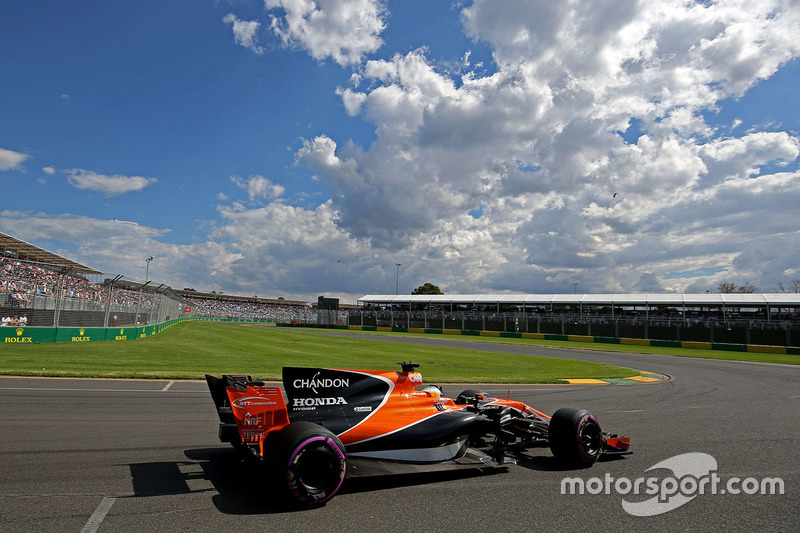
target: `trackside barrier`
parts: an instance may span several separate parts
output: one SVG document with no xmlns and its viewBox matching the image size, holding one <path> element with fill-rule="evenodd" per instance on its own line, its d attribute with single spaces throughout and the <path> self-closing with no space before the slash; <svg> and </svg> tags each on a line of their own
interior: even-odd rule
<svg viewBox="0 0 800 533">
<path fill-rule="evenodd" d="M 277 323 L 278 327 L 309 327 L 331 329 L 340 329 L 360 331 L 374 331 L 412 333 L 419 333 L 510 338 L 598 343 L 644 346 L 715 350 L 729 351 L 800 355 L 800 347 L 769 346 L 763 345 L 733 344 L 689 341 L 679 341 L 648 339 L 641 339 L 559 334 L 507 332 L 476 330 L 465 330 L 426 328 L 387 327 L 372 326 L 344 325 L 328 326 L 324 325 Z"/>
<path fill-rule="evenodd" d="M 135 327 L 112 327 L 108 328 L 92 327 L 24 327 L 20 326 L 0 327 L 0 344 L 24 344 L 63 343 L 134 340 L 155 335 L 180 322 L 187 321 L 240 322 L 273 322 L 268 320 L 250 319 L 246 320 L 224 319 L 218 319 L 203 317 L 187 317 L 170 320 L 160 324 Z"/>
</svg>

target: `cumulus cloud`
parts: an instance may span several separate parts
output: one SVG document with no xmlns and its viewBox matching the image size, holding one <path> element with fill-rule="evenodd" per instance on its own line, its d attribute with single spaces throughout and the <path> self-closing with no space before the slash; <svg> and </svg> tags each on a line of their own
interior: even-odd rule
<svg viewBox="0 0 800 533">
<path fill-rule="evenodd" d="M 721 0 L 715 2 L 600 0 L 594 2 L 529 0 L 476 0 L 460 5 L 464 35 L 492 52 L 493 68 L 471 64 L 468 49 L 458 75 L 432 60 L 424 46 L 379 58 L 369 57 L 383 46 L 381 36 L 391 20 L 383 2 L 360 0 L 320 0 L 313 2 L 265 1 L 271 34 L 319 61 L 331 60 L 354 71 L 348 84 L 335 89 L 349 118 L 369 123 L 376 134 L 368 147 L 323 130 L 303 140 L 293 156 L 327 189 L 330 199 L 311 207 L 291 206 L 275 176 L 230 177 L 249 201 L 236 201 L 231 191 L 219 192 L 218 218 L 201 244 L 169 245 L 166 231 L 125 222 L 4 212 L 0 225 L 17 228 L 21 237 L 54 234 L 75 242 L 108 236 L 109 251 L 81 248 L 79 258 L 109 265 L 137 264 L 150 255 L 175 257 L 164 271 L 191 271 L 198 289 L 225 286 L 225 291 L 243 294 L 282 290 L 284 296 L 305 299 L 316 292 L 354 297 L 367 293 L 393 293 L 398 262 L 401 293 L 431 280 L 448 292 L 572 292 L 574 282 L 582 292 L 704 291 L 724 279 L 755 281 L 764 291 L 797 275 L 800 235 L 795 214 L 800 203 L 800 137 L 777 126 L 740 128 L 741 118 L 718 129 L 704 118 L 766 80 L 800 54 L 800 10 L 793 0 Z M 111 195 L 144 188 L 156 180 L 69 170 L 70 184 Z M 232 14 L 225 17 L 240 45 L 259 51 L 259 22 L 242 21 Z M 0 150 L 0 164 L 19 166 L 27 158 L 10 162 Z M 175 286 L 183 286 L 181 278 L 167 278 Z"/>
<path fill-rule="evenodd" d="M 585 2 L 510 1 L 501 3 L 477 0 L 461 11 L 466 35 L 491 47 L 497 70 L 489 75 L 471 71 L 454 80 L 427 58 L 425 48 L 363 64 L 351 87 L 337 89 L 348 114 L 372 122 L 378 139 L 368 148 L 322 135 L 305 140 L 295 157 L 330 188 L 337 226 L 383 251 L 431 259 L 423 266 L 444 284 L 465 291 L 505 288 L 511 290 L 568 290 L 576 276 L 584 276 L 581 287 L 587 291 L 620 291 L 662 287 L 681 291 L 691 282 L 675 272 L 733 272 L 742 249 L 768 232 L 798 234 L 789 205 L 800 198 L 797 172 L 774 173 L 798 159 L 798 137 L 790 132 L 749 132 L 738 137 L 723 137 L 706 123 L 701 112 L 714 110 L 727 98 L 737 98 L 800 54 L 795 30 L 800 24 L 800 11 L 788 1 L 690 3 L 679 1 L 644 3 L 636 0 Z M 632 126 L 641 132 L 637 139 L 625 136 Z"/>
<path fill-rule="evenodd" d="M 258 38 L 257 33 L 261 25 L 259 21 L 250 21 L 238 19 L 233 13 L 229 13 L 223 19 L 224 22 L 232 25 L 235 42 L 240 45 L 249 49 L 259 55 L 264 53 L 264 48 L 257 43 Z"/>
<path fill-rule="evenodd" d="M 87 216 L 6 210 L 0 212 L 0 228 L 23 240 L 45 244 L 50 249 L 108 274 L 122 274 L 130 278 L 141 279 L 145 277 L 145 258 L 152 256 L 156 258 L 150 265 L 150 278 L 176 288 L 199 285 L 209 291 L 223 286 L 233 275 L 232 266 L 242 258 L 242 254 L 229 250 L 225 243 L 209 241 L 192 244 L 174 244 L 165 241 L 170 230 L 156 228 L 125 220 L 103 220 Z"/>
<path fill-rule="evenodd" d="M 0 148 L 0 171 L 20 170 L 23 162 L 31 156 L 27 154 L 22 153 Z"/>
<path fill-rule="evenodd" d="M 110 197 L 129 192 L 142 190 L 147 187 L 157 182 L 157 178 L 152 178 L 136 176 L 129 176 L 115 175 L 111 176 L 105 175 L 92 171 L 79 169 L 72 169 L 68 171 L 68 183 L 73 186 L 79 189 L 90 190 L 100 192 Z"/>
<path fill-rule="evenodd" d="M 241 188 L 246 190 L 251 201 L 259 198 L 269 200 L 279 198 L 284 194 L 285 190 L 283 186 L 274 183 L 268 179 L 259 175 L 255 175 L 246 179 L 236 176 L 231 176 L 231 181 Z M 224 200 L 227 197 L 220 197 Z"/>
<path fill-rule="evenodd" d="M 724 277 L 740 276 L 779 281 L 791 270 L 786 247 L 800 237 L 792 214 L 800 196 L 800 177 L 796 169 L 800 139 L 790 131 L 738 131 L 740 118 L 722 132 L 707 124 L 703 113 L 716 111 L 727 99 L 739 98 L 800 54 L 795 28 L 800 27 L 800 10 L 789 0 L 699 2 L 618 0 L 548 2 L 543 0 L 474 1 L 460 10 L 465 35 L 493 52 L 494 69 L 472 64 L 467 49 L 458 73 L 430 60 L 425 46 L 381 59 L 368 58 L 382 46 L 381 35 L 391 19 L 383 3 L 365 0 L 302 2 L 265 0 L 271 30 L 286 45 L 304 49 L 313 58 L 355 67 L 349 86 L 335 88 L 348 116 L 371 123 L 376 140 L 366 147 L 324 132 L 303 140 L 294 158 L 328 188 L 331 200 L 313 209 L 285 206 L 281 186 L 262 176 L 231 179 L 254 200 L 266 203 L 255 209 L 235 202 L 219 207 L 223 221 L 213 234 L 245 252 L 232 268 L 254 283 L 288 284 L 301 293 L 306 287 L 291 272 L 320 281 L 327 287 L 353 287 L 337 268 L 360 280 L 353 292 L 391 292 L 394 262 L 403 263 L 402 279 L 413 287 L 433 279 L 448 292 L 571 291 L 575 282 L 585 292 L 612 292 L 705 289 Z M 755 277 L 759 256 L 762 274 Z"/>
<path fill-rule="evenodd" d="M 274 0 L 263 0 L 267 10 L 282 10 L 282 15 L 270 15 L 270 28 L 282 41 L 285 45 L 298 47 L 306 51 L 313 58 L 320 61 L 330 58 L 340 65 L 349 65 L 359 63 L 365 55 L 378 50 L 383 43 L 380 35 L 385 28 L 386 9 L 382 0 L 322 0 L 312 1 Z"/>
<path fill-rule="evenodd" d="M 330 294 L 335 291 L 355 293 L 359 292 L 360 276 L 372 277 L 374 282 L 375 275 L 366 273 L 377 266 L 368 244 L 352 237 L 336 225 L 336 215 L 328 201 L 312 209 L 307 209 L 275 203 L 253 209 L 247 209 L 235 203 L 218 207 L 223 221 L 212 234 L 213 241 L 222 240 L 230 243 L 231 249 L 240 250 L 244 258 L 234 266 L 235 278 L 244 292 L 263 291 L 263 287 L 279 287 L 289 295 L 312 295 L 317 291 Z"/>
</svg>

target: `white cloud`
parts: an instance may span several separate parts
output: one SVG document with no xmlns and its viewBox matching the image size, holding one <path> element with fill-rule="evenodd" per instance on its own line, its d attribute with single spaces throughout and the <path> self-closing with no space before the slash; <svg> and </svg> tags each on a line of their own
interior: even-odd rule
<svg viewBox="0 0 800 533">
<path fill-rule="evenodd" d="M 741 118 L 716 131 L 702 115 L 744 94 L 800 54 L 800 9 L 790 0 L 722 0 L 715 2 L 600 0 L 593 2 L 529 0 L 474 1 L 461 11 L 465 35 L 491 49 L 495 63 L 489 74 L 480 65 L 456 79 L 429 59 L 425 46 L 378 60 L 366 59 L 382 46 L 381 36 L 390 18 L 382 2 L 331 0 L 315 2 L 264 0 L 271 15 L 270 29 L 287 45 L 304 49 L 311 57 L 355 68 L 349 86 L 335 88 L 349 117 L 374 126 L 375 140 L 367 147 L 323 131 L 304 140 L 294 156 L 329 190 L 331 199 L 308 209 L 289 205 L 283 185 L 261 175 L 229 178 L 247 194 L 247 201 L 235 201 L 234 194 L 218 193 L 220 219 L 197 245 L 166 244 L 167 231 L 120 221 L 0 212 L 0 226 L 16 228 L 22 238 L 55 238 L 81 244 L 79 258 L 112 270 L 141 263 L 149 254 L 164 258 L 158 268 L 170 284 L 208 290 L 312 299 L 319 293 L 356 296 L 395 290 L 395 263 L 400 263 L 401 293 L 432 280 L 447 292 L 558 291 L 608 292 L 706 289 L 725 278 L 756 282 L 767 291 L 797 272 L 800 236 L 795 214 L 800 203 L 799 138 L 795 132 L 738 128 Z M 146 187 L 156 180 L 74 170 L 69 173 L 70 184 L 112 195 Z M 231 14 L 226 17 L 238 43 L 259 52 L 258 23 L 240 20 Z M 101 250 L 93 242 L 105 234 L 110 246 Z"/>
<path fill-rule="evenodd" d="M 249 49 L 259 55 L 264 53 L 264 48 L 257 44 L 257 33 L 262 23 L 255 21 L 249 21 L 238 19 L 234 14 L 230 13 L 223 18 L 224 23 L 231 24 L 234 35 L 235 42 L 240 45 Z"/>
<path fill-rule="evenodd" d="M 19 170 L 21 167 L 22 163 L 30 157 L 28 154 L 22 153 L 0 148 L 0 171 Z"/>
<path fill-rule="evenodd" d="M 279 198 L 284 194 L 285 190 L 283 186 L 274 183 L 265 177 L 258 175 L 244 179 L 238 176 L 231 176 L 231 181 L 241 188 L 247 191 L 250 201 L 254 200 L 258 198 L 270 200 Z M 219 197 L 223 200 L 227 197 Z"/>
<path fill-rule="evenodd" d="M 46 174 L 51 175 L 55 174 L 55 168 L 51 166 L 46 166 L 48 167 L 43 167 L 42 171 Z"/>
<path fill-rule="evenodd" d="M 646 4 L 636 1 L 567 2 L 478 0 L 462 11 L 466 34 L 491 46 L 498 69 L 492 74 L 467 73 L 457 84 L 428 60 L 424 49 L 382 60 L 366 61 L 350 87 L 337 90 L 348 113 L 373 123 L 378 138 L 368 149 L 324 135 L 306 140 L 296 154 L 297 161 L 309 167 L 330 190 L 338 227 L 378 248 L 429 260 L 424 267 L 447 286 L 458 286 L 460 292 L 483 289 L 569 290 L 571 281 L 581 275 L 583 291 L 615 291 L 658 286 L 681 291 L 674 272 L 701 269 L 732 274 L 741 249 L 765 233 L 797 234 L 791 215 L 774 214 L 768 206 L 784 206 L 788 214 L 798 194 L 797 173 L 771 174 L 770 165 L 784 165 L 798 159 L 798 138 L 789 132 L 752 132 L 740 137 L 720 138 L 705 122 L 700 111 L 715 109 L 724 98 L 738 97 L 800 53 L 795 37 L 800 11 L 785 1 L 691 3 L 672 1 Z M 620 136 L 635 120 L 642 134 L 632 145 Z M 479 220 L 466 214 L 481 208 Z"/>
<path fill-rule="evenodd" d="M 217 290 L 226 284 L 232 275 L 231 268 L 243 255 L 229 251 L 225 244 L 209 241 L 193 244 L 173 244 L 164 241 L 170 230 L 155 228 L 124 220 L 103 220 L 90 217 L 67 214 L 50 214 L 7 210 L 0 212 L 0 228 L 24 240 L 43 244 L 54 243 L 52 247 L 47 248 L 108 274 L 122 274 L 130 278 L 144 279 L 145 275 L 145 258 L 152 256 L 157 257 L 150 265 L 150 278 L 159 283 L 165 283 L 174 288 L 193 286 L 198 289 Z M 70 249 L 55 243 L 72 244 Z"/>
<path fill-rule="evenodd" d="M 313 58 L 320 61 L 330 58 L 340 65 L 347 65 L 359 63 L 365 55 L 377 51 L 383 43 L 380 35 L 385 28 L 386 11 L 382 0 L 327 0 L 305 1 L 283 0 L 263 0 L 267 10 L 281 9 L 284 13 L 279 16 L 271 15 L 271 30 L 287 45 L 302 48 Z"/>
<path fill-rule="evenodd" d="M 136 176 L 130 176 L 115 175 L 111 176 L 105 175 L 92 171 L 79 169 L 72 169 L 68 171 L 68 180 L 69 184 L 79 189 L 91 190 L 103 193 L 107 196 L 113 196 L 129 192 L 142 190 L 147 187 L 157 182 L 157 178 L 152 178 Z"/>
<path fill-rule="evenodd" d="M 771 162 L 784 163 L 794 161 L 800 154 L 800 141 L 784 132 L 760 132 L 746 135 L 740 138 L 733 138 L 710 142 L 703 146 L 700 153 L 709 169 L 708 174 L 705 179 L 711 182 L 740 177 L 750 177 L 759 173 L 759 167 Z"/>
</svg>

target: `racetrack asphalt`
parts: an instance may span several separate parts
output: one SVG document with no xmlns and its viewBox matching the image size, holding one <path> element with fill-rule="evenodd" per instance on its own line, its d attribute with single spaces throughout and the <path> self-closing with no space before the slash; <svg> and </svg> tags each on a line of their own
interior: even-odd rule
<svg viewBox="0 0 800 533">
<path fill-rule="evenodd" d="M 216 531 L 403 531 L 458 532 L 646 530 L 650 533 L 681 530 L 716 531 L 800 531 L 800 367 L 503 344 L 470 343 L 459 340 L 386 337 L 386 341 L 445 345 L 505 353 L 526 353 L 610 363 L 671 376 L 673 380 L 654 384 L 445 386 L 445 393 L 454 397 L 464 388 L 481 388 L 500 397 L 509 395 L 549 414 L 562 406 L 587 407 L 597 416 L 605 430 L 630 436 L 636 453 L 582 470 L 561 470 L 546 447 L 520 450 L 517 465 L 489 473 L 470 471 L 405 475 L 371 479 L 347 479 L 341 493 L 323 507 L 307 511 L 286 511 L 269 498 L 266 479 L 216 438 L 218 420 L 204 382 L 52 379 L 0 377 L 0 532 Z M 654 516 L 631 516 L 621 502 L 643 502 L 650 495 L 621 494 L 631 481 L 657 477 L 658 487 L 670 492 L 672 481 L 683 482 L 686 504 Z M 717 494 L 692 492 L 697 483 L 674 470 L 649 467 L 686 453 L 706 453 L 716 461 Z M 766 478 L 781 478 L 785 494 L 731 494 L 726 486 L 753 489 Z M 579 479 L 587 488 L 602 489 L 599 494 L 561 494 L 564 478 Z M 679 495 L 665 498 L 664 505 L 678 502 Z"/>
</svg>

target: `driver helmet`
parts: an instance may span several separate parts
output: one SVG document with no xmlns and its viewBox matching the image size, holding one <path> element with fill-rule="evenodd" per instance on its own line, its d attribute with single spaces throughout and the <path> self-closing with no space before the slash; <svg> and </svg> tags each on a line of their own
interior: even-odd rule
<svg viewBox="0 0 800 533">
<path fill-rule="evenodd" d="M 435 385 L 430 385 L 421 390 L 434 398 L 440 398 L 442 395 L 442 391 L 440 387 Z"/>
</svg>

